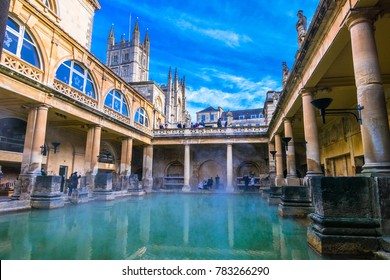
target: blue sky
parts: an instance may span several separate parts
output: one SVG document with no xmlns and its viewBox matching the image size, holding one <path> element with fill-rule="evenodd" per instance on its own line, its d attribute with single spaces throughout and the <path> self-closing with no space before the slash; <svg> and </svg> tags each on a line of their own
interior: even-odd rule
<svg viewBox="0 0 390 280">
<path fill-rule="evenodd" d="M 265 95 L 268 90 L 281 90 L 282 61 L 286 61 L 289 68 L 293 66 L 295 54 L 298 48 L 295 26 L 298 10 L 303 9 L 309 25 L 320 0 L 275 0 L 271 1 L 249 0 L 187 0 L 140 0 L 136 1 L 122 0 L 99 0 L 103 9 L 96 11 L 92 42 L 92 52 L 105 63 L 107 39 L 111 25 L 114 24 L 116 41 L 120 40 L 122 34 L 128 40 L 129 32 L 130 13 L 133 27 L 138 16 L 142 40 L 148 28 L 151 45 L 150 73 L 149 78 L 159 84 L 166 84 L 169 67 L 178 68 L 179 76 L 186 76 L 187 88 L 187 108 L 195 120 L 195 113 L 210 106 L 233 110 L 263 107 Z"/>
</svg>

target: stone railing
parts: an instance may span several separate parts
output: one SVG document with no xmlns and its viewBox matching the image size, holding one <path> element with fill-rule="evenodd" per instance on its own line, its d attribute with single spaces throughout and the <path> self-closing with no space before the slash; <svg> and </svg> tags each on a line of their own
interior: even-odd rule
<svg viewBox="0 0 390 280">
<path fill-rule="evenodd" d="M 104 106 L 103 111 L 105 114 L 110 116 L 111 117 L 124 123 L 130 125 L 130 118 L 129 118 L 114 110 L 108 107 Z"/>
<path fill-rule="evenodd" d="M 154 130 L 154 137 L 162 137 L 166 138 L 173 137 L 181 137 L 179 136 L 188 137 L 200 137 L 231 136 L 237 137 L 240 136 L 254 136 L 265 135 L 267 131 L 268 127 L 266 126 L 252 126 L 250 127 L 234 127 L 220 128 L 214 127 L 216 128 L 197 128 L 175 129 L 162 129 Z"/>
<path fill-rule="evenodd" d="M 55 90 L 56 90 L 67 96 L 71 97 L 71 98 L 80 102 L 92 108 L 96 109 L 98 108 L 98 104 L 97 100 L 94 99 L 75 89 L 68 85 L 57 80 L 54 80 L 53 87 L 54 85 Z"/>
<path fill-rule="evenodd" d="M 134 122 L 134 127 L 139 130 L 144 132 L 145 133 L 149 134 L 147 135 L 152 135 L 152 131 L 151 129 L 140 124 L 136 122 Z"/>
<path fill-rule="evenodd" d="M 3 51 L 1 57 L 1 64 L 10 68 L 26 76 L 39 82 L 42 82 L 43 78 L 43 72 L 41 69 L 37 68 L 5 51 Z"/>
</svg>

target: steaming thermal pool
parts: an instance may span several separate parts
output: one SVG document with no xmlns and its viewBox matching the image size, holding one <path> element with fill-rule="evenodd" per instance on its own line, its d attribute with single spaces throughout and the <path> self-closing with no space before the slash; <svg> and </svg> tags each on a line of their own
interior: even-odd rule
<svg viewBox="0 0 390 280">
<path fill-rule="evenodd" d="M 254 194 L 243 195 L 205 194 L 178 194 L 154 194 L 139 198 L 132 198 L 106 202 L 93 202 L 82 205 L 72 205 L 52 210 L 36 210 L 0 215 L 0 259 L 43 259 L 76 260 L 92 259 L 97 260 L 146 259 L 168 260 L 179 259 L 209 259 L 214 260 L 237 259 L 264 259 L 268 260 L 287 259 L 319 259 L 320 257 L 309 248 L 306 241 L 306 222 L 291 219 L 279 218 L 276 206 L 270 206 L 265 200 Z"/>
</svg>

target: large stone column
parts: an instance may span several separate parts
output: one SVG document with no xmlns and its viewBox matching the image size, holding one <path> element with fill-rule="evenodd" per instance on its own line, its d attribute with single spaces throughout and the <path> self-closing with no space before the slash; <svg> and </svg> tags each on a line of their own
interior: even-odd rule
<svg viewBox="0 0 390 280">
<path fill-rule="evenodd" d="M 22 168 L 21 173 L 25 174 L 29 173 L 40 174 L 42 159 L 41 148 L 39 148 L 45 144 L 46 127 L 48 111 L 48 107 L 44 105 L 32 108 L 31 108 L 28 115 L 28 120 L 24 146 L 22 164 Z"/>
<path fill-rule="evenodd" d="M 190 179 L 190 146 L 189 144 L 185 144 L 184 161 L 184 185 L 182 189 L 183 192 L 187 192 L 191 191 L 191 188 L 189 183 Z"/>
<path fill-rule="evenodd" d="M 304 125 L 304 130 L 306 145 L 306 149 L 307 171 L 306 176 L 322 176 L 323 174 L 321 168 L 320 150 L 318 132 L 316 117 L 315 113 L 315 109 L 311 102 L 313 99 L 313 93 L 308 90 L 302 90 L 303 115 Z"/>
<path fill-rule="evenodd" d="M 273 143 L 269 142 L 268 144 L 268 148 L 269 166 L 269 173 L 270 179 L 274 179 L 275 177 L 276 172 L 275 157 L 274 159 L 271 153 L 269 152 L 274 151 L 275 151 L 275 145 Z"/>
<path fill-rule="evenodd" d="M 132 153 L 133 139 L 131 138 L 123 138 L 122 141 L 121 158 L 120 171 L 121 176 L 130 176 L 131 174 L 131 169 Z"/>
<path fill-rule="evenodd" d="M 142 181 L 143 187 L 146 192 L 151 192 L 153 187 L 153 176 L 152 178 L 153 172 L 152 174 L 153 168 L 153 146 L 151 145 L 146 145 L 143 150 L 143 176 Z"/>
<path fill-rule="evenodd" d="M 48 107 L 45 105 L 39 105 L 41 106 L 33 107 L 29 110 L 27 124 L 23 154 L 21 168 L 21 173 L 19 176 L 18 188 L 15 189 L 14 196 L 15 199 L 29 199 L 31 192 L 36 180 L 36 176 L 41 175 L 42 156 L 40 147 L 45 145 L 46 128 L 48 112 Z"/>
<path fill-rule="evenodd" d="M 353 10 L 347 21 L 351 36 L 353 62 L 357 92 L 358 104 L 364 107 L 362 111 L 362 121 L 361 130 L 365 161 L 363 168 L 363 173 L 390 173 L 390 135 L 388 118 L 384 90 L 378 58 L 374 33 L 373 19 L 375 15 L 374 10 L 368 9 Z"/>
<path fill-rule="evenodd" d="M 283 166 L 282 147 L 281 136 L 278 134 L 276 134 L 275 137 L 275 147 L 276 153 L 275 155 L 276 171 L 275 185 L 278 186 L 284 185 L 285 183 L 284 177 L 283 174 Z"/>
<path fill-rule="evenodd" d="M 227 182 L 226 191 L 228 192 L 232 192 L 234 191 L 233 180 L 233 157 L 232 144 L 227 144 Z"/>
<path fill-rule="evenodd" d="M 291 139 L 288 143 L 287 145 L 286 154 L 287 176 L 286 181 L 288 185 L 300 185 L 299 180 L 297 177 L 296 164 L 295 153 L 295 149 L 293 133 L 292 124 L 291 119 L 285 117 L 284 122 L 284 127 L 285 137 L 290 137 Z"/>
<path fill-rule="evenodd" d="M 100 151 L 101 130 L 101 126 L 95 125 L 90 125 L 87 134 L 86 146 L 84 171 L 88 174 L 96 175 L 98 172 L 98 158 Z"/>
</svg>

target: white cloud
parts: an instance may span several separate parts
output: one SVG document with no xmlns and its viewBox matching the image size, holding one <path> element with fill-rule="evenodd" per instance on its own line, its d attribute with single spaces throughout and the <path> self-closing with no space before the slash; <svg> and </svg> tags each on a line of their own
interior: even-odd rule
<svg viewBox="0 0 390 280">
<path fill-rule="evenodd" d="M 206 28 L 198 27 L 203 23 L 199 23 L 199 19 L 193 19 L 193 23 L 188 20 L 190 18 L 186 15 L 186 20 L 180 20 L 176 21 L 176 25 L 183 30 L 190 30 L 197 33 L 208 37 L 218 41 L 222 42 L 228 46 L 233 48 L 238 47 L 243 43 L 252 42 L 251 38 L 244 34 L 240 34 L 230 31 L 210 28 Z M 212 23 L 207 23 L 207 26 L 212 25 Z"/>
<path fill-rule="evenodd" d="M 215 83 L 219 84 L 222 80 L 225 88 L 230 90 L 225 90 L 203 87 L 196 89 L 191 87 L 187 88 L 187 109 L 190 113 L 194 121 L 196 113 L 210 106 L 216 108 L 221 107 L 225 110 L 235 110 L 256 108 L 260 108 L 264 106 L 264 101 L 267 91 L 275 90 L 278 84 L 278 83 L 268 77 L 256 82 L 250 80 L 243 77 L 218 72 L 214 69 L 203 69 L 207 70 L 212 78 L 216 79 Z"/>
</svg>

